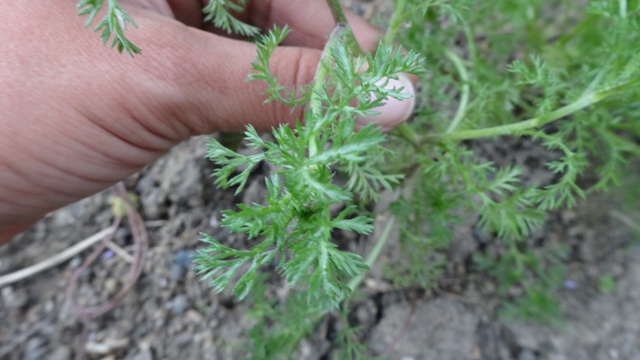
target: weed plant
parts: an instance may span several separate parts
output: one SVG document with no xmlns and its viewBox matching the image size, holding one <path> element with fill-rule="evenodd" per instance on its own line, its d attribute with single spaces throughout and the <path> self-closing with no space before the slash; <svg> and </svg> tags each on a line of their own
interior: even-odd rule
<svg viewBox="0 0 640 360">
<path fill-rule="evenodd" d="M 218 166 L 213 175 L 218 186 L 242 192 L 255 166 L 267 161 L 273 171 L 264 180 L 269 193 L 262 202 L 224 211 L 222 225 L 235 233 L 245 234 L 252 247 L 238 250 L 206 234 L 202 236 L 207 245 L 196 257 L 197 269 L 216 291 L 228 289 L 240 299 L 248 297 L 256 320 L 247 356 L 254 359 L 296 358 L 299 341 L 313 332 L 319 320 L 331 312 L 341 324 L 337 336 L 336 358 L 367 358 L 367 349 L 359 343 L 359 330 L 348 322 L 349 299 L 384 247 L 394 227 L 400 230 L 400 253 L 382 263 L 385 279 L 400 287 L 436 287 L 452 238 L 454 224 L 472 223 L 497 251 L 478 251 L 472 255 L 477 268 L 493 276 L 506 303 L 501 311 L 504 316 L 557 322 L 561 315 L 554 294 L 563 277 L 562 261 L 568 250 L 560 245 L 542 252 L 525 241 L 545 223 L 545 215 L 558 209 L 572 207 L 589 194 L 621 183 L 630 161 L 640 153 L 639 50 L 634 44 L 640 43 L 640 0 L 569 1 L 515 0 L 476 1 L 468 0 L 395 0 L 391 18 L 378 20 L 387 30 L 375 54 L 362 53 L 336 0 L 327 0 L 337 24 L 328 38 L 314 83 L 299 89 L 284 89 L 270 73 L 270 55 L 291 29 L 277 27 L 255 38 L 258 50 L 250 80 L 265 82 L 267 100 L 305 108 L 304 117 L 293 126 L 274 127 L 272 137 L 261 136 L 249 125 L 244 135 L 246 145 L 256 150 L 252 155 L 242 155 L 211 139 L 207 156 Z M 421 76 L 417 106 L 412 120 L 386 136 L 374 123 L 356 131 L 355 117 L 370 115 L 389 98 L 405 99 L 402 89 L 386 87 L 388 80 L 403 72 Z M 481 141 L 498 144 L 508 138 L 532 142 L 553 156 L 545 165 L 553 180 L 538 183 L 526 177 L 527 168 L 478 155 L 476 144 Z M 132 55 L 141 51 L 124 36 L 125 23 L 134 23 L 113 0 L 107 1 L 107 15 L 97 26 L 103 40 Z M 208 19 L 223 30 L 256 37 L 258 30 L 235 19 L 232 14 L 242 11 L 244 1 L 211 0 L 204 10 Z M 376 216 L 387 224 L 369 238 L 375 241 L 367 258 L 339 247 L 333 236 L 341 230 L 365 235 L 374 233 L 373 220 Z M 284 303 L 265 296 L 267 273 L 276 271 L 293 291 Z M 103 4 L 101 0 L 81 0 L 79 7 L 89 25 Z M 384 194 L 396 196 L 389 206 L 372 213 L 364 206 Z"/>
</svg>

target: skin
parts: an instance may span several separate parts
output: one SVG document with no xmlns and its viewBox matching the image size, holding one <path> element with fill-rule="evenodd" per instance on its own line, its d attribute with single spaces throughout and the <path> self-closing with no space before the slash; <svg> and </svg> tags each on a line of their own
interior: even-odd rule
<svg viewBox="0 0 640 360">
<path fill-rule="evenodd" d="M 264 84 L 245 81 L 256 52 L 255 46 L 247 42 L 227 37 L 202 20 L 202 0 L 130 0 L 121 2 L 139 27 L 128 27 L 126 35 L 144 51 L 133 59 L 101 44 L 97 34 L 83 28 L 84 19 L 76 16 L 76 0 L 31 0 L 27 1 L 5 1 L 0 4 L 0 23 L 4 24 L 0 36 L 0 154 L 0 243 L 5 242 L 34 223 L 48 212 L 102 190 L 127 177 L 158 158 L 174 145 L 190 136 L 221 131 L 242 131 L 247 123 L 264 132 L 280 122 L 293 122 L 302 116 L 301 110 L 293 112 L 278 103 L 263 104 Z M 312 82 L 324 41 L 334 25 L 330 13 L 323 0 L 250 0 L 242 19 L 263 29 L 288 24 L 294 30 L 272 58 L 272 70 L 286 87 L 298 86 Z M 373 50 L 380 34 L 363 20 L 352 14 L 347 14 L 358 40 L 365 49 Z M 382 126 L 392 127 L 406 116 L 402 115 L 379 120 Z"/>
</svg>

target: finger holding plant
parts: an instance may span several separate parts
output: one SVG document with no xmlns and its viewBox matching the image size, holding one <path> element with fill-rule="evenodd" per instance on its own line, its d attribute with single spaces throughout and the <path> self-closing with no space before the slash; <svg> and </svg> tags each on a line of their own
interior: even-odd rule
<svg viewBox="0 0 640 360">
<path fill-rule="evenodd" d="M 250 125 L 244 136 L 250 147 L 264 152 L 246 156 L 233 152 L 214 140 L 210 142 L 208 157 L 220 167 L 213 173 L 219 187 L 237 186 L 237 193 L 242 191 L 253 168 L 262 161 L 270 162 L 277 170 L 266 179 L 269 195 L 264 204 L 239 205 L 241 211 L 225 211 L 221 224 L 234 232 L 246 233 L 249 238 L 262 241 L 250 250 L 237 250 L 223 245 L 212 237 L 204 236 L 210 246 L 202 250 L 196 259 L 198 269 L 217 291 L 221 291 L 227 287 L 236 272 L 244 272 L 233 288 L 233 294 L 243 299 L 251 290 L 258 270 L 275 262 L 290 286 L 305 286 L 309 306 L 322 310 L 336 309 L 352 290 L 346 285 L 351 278 L 362 275 L 368 268 L 358 255 L 340 250 L 332 239 L 333 230 L 340 229 L 368 235 L 373 229 L 370 217 L 358 215 L 357 200 L 374 200 L 383 188 L 389 189 L 400 181 L 402 174 L 386 174 L 373 170 L 374 163 L 392 155 L 383 145 L 386 140 L 378 123 L 371 122 L 356 131 L 358 119 L 375 118 L 378 108 L 391 101 L 402 102 L 412 96 L 405 87 L 397 87 L 399 73 L 419 75 L 424 72 L 421 57 L 412 52 L 406 53 L 382 42 L 374 54 L 366 54 L 360 49 L 347 23 L 337 22 L 323 51 L 314 82 L 308 87 L 300 89 L 287 89 L 278 84 L 270 69 L 270 56 L 291 30 L 287 27 L 273 29 L 258 41 L 258 56 L 253 65 L 255 73 L 250 76 L 250 80 L 261 80 L 267 83 L 267 101 L 279 101 L 293 107 L 305 107 L 304 119 L 300 119 L 293 128 L 283 125 L 273 130 L 274 141 L 263 140 Z M 335 168 L 345 171 L 350 180 L 346 189 L 334 184 Z M 345 203 L 349 205 L 334 218 L 331 214 L 330 207 Z M 347 19 L 335 3 L 330 2 L 336 19 Z M 238 167 L 244 167 L 239 174 L 234 173 Z"/>
</svg>

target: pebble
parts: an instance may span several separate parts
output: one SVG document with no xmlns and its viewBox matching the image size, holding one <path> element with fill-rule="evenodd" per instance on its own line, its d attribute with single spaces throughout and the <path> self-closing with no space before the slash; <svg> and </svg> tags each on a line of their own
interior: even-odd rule
<svg viewBox="0 0 640 360">
<path fill-rule="evenodd" d="M 50 359 L 53 360 L 67 360 L 72 358 L 71 348 L 65 346 L 61 346 L 57 348 L 50 355 Z"/>
<path fill-rule="evenodd" d="M 181 280 L 184 276 L 186 272 L 186 271 L 185 267 L 175 263 L 174 262 L 171 266 L 171 278 L 173 281 L 177 281 Z"/>
<path fill-rule="evenodd" d="M 101 256 L 103 260 L 109 259 L 113 257 L 114 256 L 114 252 L 112 250 L 108 249 L 104 251 Z"/>
<path fill-rule="evenodd" d="M 182 279 L 187 271 L 191 268 L 192 264 L 193 257 L 196 253 L 196 251 L 188 249 L 181 249 L 176 252 L 173 263 L 171 267 L 171 280 L 178 281 Z"/>
<path fill-rule="evenodd" d="M 567 279 L 567 280 L 564 281 L 564 287 L 568 289 L 576 289 L 580 286 L 575 281 Z"/>
<path fill-rule="evenodd" d="M 17 290 L 10 286 L 2 288 L 1 294 L 2 300 L 5 307 L 9 309 L 16 309 L 20 308 L 26 304 L 28 300 L 28 297 L 25 291 L 21 289 Z"/>
<path fill-rule="evenodd" d="M 118 239 L 122 239 L 126 240 L 131 238 L 133 236 L 129 227 L 121 227 L 116 231 L 115 238 Z"/>
<path fill-rule="evenodd" d="M 359 307 L 358 307 L 356 312 L 356 316 L 360 324 L 361 323 L 366 323 L 370 318 L 371 317 L 369 312 L 367 308 L 364 307 L 366 306 L 361 306 Z"/>
<path fill-rule="evenodd" d="M 110 278 L 105 281 L 105 288 L 110 296 L 114 294 L 115 294 L 118 289 L 118 281 L 112 278 Z"/>
<path fill-rule="evenodd" d="M 78 256 L 76 256 L 72 258 L 69 263 L 70 268 L 73 270 L 77 269 L 82 263 L 82 259 Z"/>
<path fill-rule="evenodd" d="M 156 219 L 162 217 L 163 214 L 166 213 L 167 209 L 165 202 L 167 194 L 165 191 L 159 188 L 153 188 L 141 196 L 141 200 L 142 208 L 144 212 L 146 218 L 151 219 Z"/>
<path fill-rule="evenodd" d="M 148 346 L 145 348 L 141 349 L 139 353 L 136 354 L 133 358 L 133 360 L 153 360 L 153 355 L 151 351 Z"/>
<path fill-rule="evenodd" d="M 47 351 L 45 344 L 46 340 L 41 337 L 37 336 L 31 338 L 27 341 L 25 349 L 24 358 L 28 360 L 37 360 L 44 359 L 44 356 Z"/>
<path fill-rule="evenodd" d="M 531 351 L 527 349 L 526 349 L 522 351 L 521 351 L 518 356 L 518 360 L 534 360 L 536 359 L 536 355 Z"/>
<path fill-rule="evenodd" d="M 170 306 L 170 311 L 174 314 L 183 314 L 187 309 L 189 307 L 189 303 L 188 298 L 184 295 L 181 294 L 176 296 L 172 299 Z"/>
<path fill-rule="evenodd" d="M 46 313 L 49 313 L 55 309 L 55 303 L 54 301 L 50 299 L 45 304 L 44 309 Z"/>
<path fill-rule="evenodd" d="M 176 252 L 174 259 L 174 263 L 175 263 L 186 268 L 190 267 L 192 264 L 193 256 L 197 253 L 195 250 L 185 249 L 181 249 Z"/>
<path fill-rule="evenodd" d="M 213 228 L 215 228 L 219 227 L 220 223 L 218 219 L 218 214 L 216 213 L 212 215 L 211 215 L 209 219 L 209 226 Z"/>
<path fill-rule="evenodd" d="M 203 317 L 198 311 L 191 309 L 187 311 L 185 317 L 191 322 L 196 324 L 201 322 L 203 321 Z"/>
</svg>

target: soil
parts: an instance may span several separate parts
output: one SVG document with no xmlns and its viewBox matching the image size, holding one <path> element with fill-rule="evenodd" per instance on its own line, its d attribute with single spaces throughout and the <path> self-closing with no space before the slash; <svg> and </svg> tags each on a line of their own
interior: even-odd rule
<svg viewBox="0 0 640 360">
<path fill-rule="evenodd" d="M 245 335 L 252 323 L 246 316 L 247 305 L 225 294 L 215 294 L 193 271 L 189 257 L 200 247 L 199 232 L 207 233 L 236 246 L 243 246 L 244 239 L 227 233 L 219 227 L 220 212 L 239 202 L 259 201 L 264 191 L 262 169 L 256 171 L 247 190 L 241 195 L 215 189 L 210 176 L 214 166 L 204 158 L 206 137 L 197 137 L 182 143 L 161 159 L 126 181 L 127 188 L 140 197 L 140 211 L 149 233 L 150 245 L 143 273 L 133 289 L 114 310 L 88 322 L 81 321 L 66 307 L 65 290 L 70 277 L 91 251 L 86 251 L 59 265 L 27 279 L 0 289 L 0 359 L 70 359 L 82 354 L 91 359 L 240 359 L 243 350 Z M 375 268 L 365 283 L 364 295 L 353 310 L 359 324 L 366 328 L 364 341 L 368 344 L 373 354 L 399 360 L 445 359 L 571 359 L 640 359 L 640 247 L 634 244 L 636 237 L 627 221 L 640 221 L 640 213 L 623 205 L 624 195 L 610 193 L 592 196 L 572 209 L 550 214 L 544 228 L 533 236 L 539 243 L 566 243 L 571 247 L 564 289 L 557 291 L 566 320 L 562 327 L 503 320 L 495 315 L 500 303 L 494 281 L 471 266 L 470 254 L 478 248 L 479 241 L 472 222 L 455 228 L 456 241 L 450 253 L 442 283 L 434 290 L 388 289 Z M 113 218 L 108 201 L 113 192 L 105 191 L 48 215 L 31 229 L 0 248 L 0 274 L 6 274 L 39 262 L 110 226 Z M 81 278 L 76 293 L 77 302 L 85 305 L 102 303 L 124 283 L 130 265 L 121 257 L 106 250 Z M 538 147 L 520 143 L 502 145 L 478 144 L 478 151 L 493 159 L 525 164 L 531 178 L 543 181 L 549 176 L 529 160 L 550 155 L 538 153 Z M 332 336 L 317 336 L 301 345 L 301 359 L 332 359 Z M 133 247 L 131 233 L 124 225 L 117 233 L 114 242 L 130 252 Z M 370 15 L 372 6 L 384 6 L 385 2 L 352 2 L 352 6 Z M 602 285 L 603 279 L 611 279 L 609 288 Z M 503 152 L 505 146 L 517 150 Z"/>
</svg>

